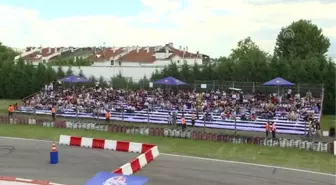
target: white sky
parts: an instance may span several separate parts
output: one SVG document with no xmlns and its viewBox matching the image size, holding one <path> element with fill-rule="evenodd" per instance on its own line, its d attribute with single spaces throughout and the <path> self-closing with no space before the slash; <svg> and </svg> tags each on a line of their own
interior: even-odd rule
<svg viewBox="0 0 336 185">
<path fill-rule="evenodd" d="M 136 16 L 125 16 L 121 17 L 110 15 L 98 16 L 78 16 L 47 19 L 40 15 L 38 10 L 0 5 L 0 41 L 13 47 L 22 48 L 28 46 L 98 46 L 105 42 L 109 46 L 156 45 L 162 45 L 169 42 L 173 42 L 175 46 L 188 46 L 189 51 L 208 54 L 212 57 L 225 56 L 229 54 L 231 49 L 236 46 L 238 41 L 249 36 L 263 49 L 269 52 L 273 50 L 276 37 L 281 27 L 288 25 L 295 20 L 304 19 L 310 19 L 324 30 L 324 34 L 331 39 L 333 46 L 329 54 L 336 58 L 336 0 L 328 1 L 331 3 L 322 3 L 318 1 L 258 0 L 187 0 L 183 3 L 178 0 L 142 0 L 143 4 L 147 7 Z M 156 26 L 147 26 L 151 24 Z"/>
</svg>

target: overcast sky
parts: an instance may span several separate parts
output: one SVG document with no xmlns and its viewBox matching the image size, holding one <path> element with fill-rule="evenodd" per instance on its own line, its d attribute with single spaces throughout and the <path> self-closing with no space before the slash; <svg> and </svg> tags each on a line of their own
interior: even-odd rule
<svg viewBox="0 0 336 185">
<path fill-rule="evenodd" d="M 317 1 L 307 0 L 303 1 L 287 0 L 187 0 L 95 0 L 91 1 L 79 0 L 59 0 L 55 1 L 35 0 L 0 0 L 0 41 L 7 45 L 22 48 L 28 46 L 96 46 L 105 44 L 111 46 L 127 46 L 138 45 L 142 46 L 153 45 L 162 45 L 172 41 L 176 47 L 187 46 L 189 51 L 205 53 L 212 57 L 227 56 L 240 39 L 250 36 L 265 51 L 272 52 L 277 34 L 282 27 L 288 25 L 292 22 L 301 19 L 310 19 L 324 30 L 324 34 L 331 39 L 332 46 L 328 54 L 336 59 L 336 0 L 325 0 Z"/>
</svg>

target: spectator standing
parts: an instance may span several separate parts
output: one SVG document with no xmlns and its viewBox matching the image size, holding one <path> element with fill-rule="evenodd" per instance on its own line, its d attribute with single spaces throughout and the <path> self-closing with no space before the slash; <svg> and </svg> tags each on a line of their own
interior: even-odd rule
<svg viewBox="0 0 336 185">
<path fill-rule="evenodd" d="M 52 120 L 55 121 L 56 119 L 56 110 L 54 106 L 51 107 Z"/>
<path fill-rule="evenodd" d="M 177 122 L 177 114 L 174 110 L 172 117 L 172 126 L 176 126 Z"/>
<path fill-rule="evenodd" d="M 322 135 L 320 123 L 319 121 L 315 119 L 314 123 L 315 121 L 315 124 L 316 132 L 319 137 L 322 137 Z"/>
<path fill-rule="evenodd" d="M 276 126 L 275 122 L 273 122 L 271 127 L 272 133 L 272 139 L 275 139 L 276 137 Z"/>
<path fill-rule="evenodd" d="M 182 131 L 185 131 L 186 127 L 186 120 L 183 115 L 181 119 L 182 127 Z"/>
<path fill-rule="evenodd" d="M 289 100 L 291 97 L 292 89 L 288 88 L 287 93 L 287 99 Z"/>
<path fill-rule="evenodd" d="M 13 117 L 14 107 L 11 105 L 9 105 L 8 110 L 8 115 L 11 119 Z"/>
<path fill-rule="evenodd" d="M 266 122 L 265 127 L 266 137 L 270 136 L 269 135 L 270 127 L 269 122 Z"/>
<path fill-rule="evenodd" d="M 106 123 L 109 124 L 110 123 L 110 119 L 111 115 L 109 111 L 107 109 L 105 115 L 106 119 Z"/>
<path fill-rule="evenodd" d="M 196 115 L 193 111 L 191 118 L 191 122 L 193 128 L 195 125 Z"/>
<path fill-rule="evenodd" d="M 171 112 L 169 112 L 168 117 L 168 125 L 172 125 L 172 117 Z"/>
</svg>

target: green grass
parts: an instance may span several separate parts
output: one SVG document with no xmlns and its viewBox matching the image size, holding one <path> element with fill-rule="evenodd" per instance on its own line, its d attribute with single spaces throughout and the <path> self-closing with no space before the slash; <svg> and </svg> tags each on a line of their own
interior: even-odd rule
<svg viewBox="0 0 336 185">
<path fill-rule="evenodd" d="M 323 115 L 321 119 L 322 119 L 322 124 L 321 126 L 323 130 L 329 130 L 331 126 L 332 127 L 336 128 L 336 115 Z"/>
<path fill-rule="evenodd" d="M 10 105 L 14 105 L 16 103 L 20 103 L 21 101 L 22 100 L 13 99 L 15 100 L 5 99 L 0 99 L 0 112 L 3 113 L 7 113 L 8 111 L 8 106 Z"/>
<path fill-rule="evenodd" d="M 273 148 L 256 145 L 240 144 L 236 144 L 207 141 L 197 141 L 182 139 L 135 135 L 129 135 L 122 133 L 113 133 L 97 131 L 62 129 L 50 128 L 28 125 L 18 125 L 0 124 L 0 136 L 17 137 L 52 140 L 57 141 L 61 134 L 66 135 L 81 136 L 119 140 L 124 140 L 138 142 L 157 144 L 161 153 L 181 154 L 186 155 L 203 157 L 221 159 L 255 163 L 295 168 L 311 170 L 329 173 L 335 173 L 335 156 L 329 153 L 315 152 L 296 149 L 282 148 Z"/>
</svg>

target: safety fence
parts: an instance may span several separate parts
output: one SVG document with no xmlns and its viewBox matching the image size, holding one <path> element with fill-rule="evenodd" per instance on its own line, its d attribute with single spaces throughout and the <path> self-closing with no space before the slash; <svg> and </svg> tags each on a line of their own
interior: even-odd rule
<svg viewBox="0 0 336 185">
<path fill-rule="evenodd" d="M 235 81 L 231 81 L 211 80 L 207 80 L 209 81 L 203 80 L 197 80 L 193 81 L 186 81 L 187 85 L 177 87 L 182 89 L 186 88 L 191 89 L 195 89 L 200 91 L 209 90 L 207 91 L 214 90 L 227 90 L 230 88 L 235 88 L 240 89 L 245 92 L 247 93 L 254 92 L 275 93 L 279 90 L 281 94 L 287 93 L 286 92 L 286 88 L 281 88 L 283 87 L 278 88 L 277 86 L 266 86 L 262 85 L 266 82 L 257 82 Z M 300 93 L 301 96 L 305 96 L 308 91 L 310 91 L 315 98 L 321 98 L 321 93 L 323 88 L 323 84 L 313 84 L 301 83 L 299 82 L 294 84 L 295 85 L 290 88 L 294 91 L 292 92 Z"/>
<path fill-rule="evenodd" d="M 154 136 L 160 136 L 169 137 L 190 139 L 195 140 L 206 140 L 218 142 L 223 142 L 241 144 L 252 144 L 266 146 L 271 147 L 294 148 L 313 151 L 322 152 L 326 152 L 335 154 L 334 147 L 334 142 L 320 142 L 300 140 L 280 138 L 272 139 L 272 138 L 231 135 L 224 134 L 211 132 L 188 130 L 183 131 L 177 128 L 155 128 L 144 126 L 125 126 L 113 124 L 99 124 L 87 122 L 61 121 L 57 121 L 53 122 L 49 120 L 38 119 L 28 118 L 9 118 L 4 116 L 0 117 L 0 123 L 9 124 L 20 124 L 39 125 L 45 127 L 77 129 L 93 130 L 109 132 L 121 133 L 134 134 Z"/>
</svg>

